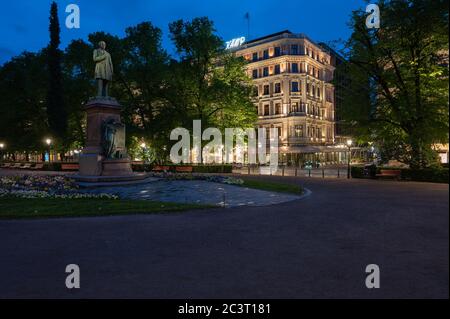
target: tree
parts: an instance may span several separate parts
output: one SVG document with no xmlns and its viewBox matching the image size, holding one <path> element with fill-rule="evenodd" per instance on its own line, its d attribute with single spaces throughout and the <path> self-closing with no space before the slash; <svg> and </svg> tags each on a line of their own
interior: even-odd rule
<svg viewBox="0 0 450 319">
<path fill-rule="evenodd" d="M 60 41 L 60 29 L 57 12 L 57 3 L 52 1 L 50 13 L 50 24 L 49 28 L 50 34 L 50 43 L 47 50 L 48 61 L 47 61 L 49 76 L 47 100 L 47 115 L 49 128 L 54 137 L 62 141 L 65 139 L 67 131 L 67 111 L 64 102 L 62 66 L 62 53 L 59 49 Z"/>
<path fill-rule="evenodd" d="M 45 100 L 47 91 L 46 82 L 41 79 L 46 79 L 46 68 L 41 66 L 45 65 L 46 56 L 43 52 L 35 53 L 24 52 L 3 65 L 0 69 L 0 111 L 0 140 L 6 143 L 10 152 L 21 152 L 44 151 L 43 139 L 46 137 L 43 135 L 47 130 Z"/>
<path fill-rule="evenodd" d="M 245 63 L 243 59 L 235 57 L 225 50 L 223 41 L 216 35 L 213 23 L 207 17 L 193 19 L 186 22 L 181 20 L 175 21 L 169 25 L 172 40 L 175 44 L 180 60 L 171 62 L 171 92 L 168 97 L 170 103 L 171 117 L 176 118 L 181 127 L 192 128 L 192 120 L 202 120 L 202 127 L 215 127 L 223 129 L 227 127 L 253 127 L 256 121 L 256 111 L 251 99 L 253 87 L 249 78 L 245 72 Z"/>
<path fill-rule="evenodd" d="M 370 105 L 361 105 L 363 92 L 350 88 L 346 95 L 344 106 L 346 117 L 361 128 L 367 126 L 369 130 L 364 133 L 365 138 L 376 142 L 386 155 L 399 160 L 415 168 L 422 168 L 435 164 L 437 156 L 432 147 L 436 143 L 448 143 L 449 118 L 448 89 L 448 2 L 439 0 L 434 1 L 418 0 L 400 0 L 396 1 L 380 1 L 379 5 L 382 17 L 380 30 L 367 29 L 365 23 L 366 13 L 362 11 L 354 11 L 350 22 L 353 32 L 346 46 L 349 72 L 351 76 L 362 81 L 367 81 L 371 90 Z"/>
</svg>

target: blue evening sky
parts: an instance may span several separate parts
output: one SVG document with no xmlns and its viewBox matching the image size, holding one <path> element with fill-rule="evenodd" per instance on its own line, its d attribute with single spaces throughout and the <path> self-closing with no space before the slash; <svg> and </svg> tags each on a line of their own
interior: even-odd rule
<svg viewBox="0 0 450 319">
<path fill-rule="evenodd" d="M 282 1 L 272 0 L 125 0 L 58 0 L 62 43 L 62 49 L 73 39 L 86 38 L 90 32 L 103 31 L 122 36 L 126 27 L 148 20 L 163 30 L 163 44 L 170 54 L 174 51 L 168 36 L 168 24 L 177 19 L 190 19 L 200 16 L 207 16 L 214 21 L 218 34 L 225 40 L 247 35 L 247 23 L 244 17 L 246 12 L 250 12 L 250 38 L 255 38 L 287 29 L 297 33 L 305 33 L 314 40 L 326 42 L 341 39 L 346 39 L 350 34 L 347 24 L 351 11 L 365 7 L 365 0 L 286 0 Z M 36 51 L 46 46 L 49 40 L 48 29 L 48 19 L 51 0 L 16 0 L 12 1 L 2 1 L 0 17 L 0 64 L 25 50 Z M 65 7 L 71 3 L 79 5 L 81 12 L 81 29 L 65 29 Z"/>
</svg>

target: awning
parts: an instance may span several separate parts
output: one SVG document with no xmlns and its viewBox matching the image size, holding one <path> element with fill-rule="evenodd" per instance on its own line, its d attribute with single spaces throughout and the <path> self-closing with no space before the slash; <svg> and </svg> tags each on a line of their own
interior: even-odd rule
<svg viewBox="0 0 450 319">
<path fill-rule="evenodd" d="M 343 152 L 347 152 L 349 150 L 346 148 L 331 146 L 318 146 L 306 145 L 304 146 L 296 146 L 280 147 L 279 152 L 283 154 L 296 153 L 310 154 L 319 153 Z M 354 149 L 353 147 L 352 150 Z"/>
</svg>

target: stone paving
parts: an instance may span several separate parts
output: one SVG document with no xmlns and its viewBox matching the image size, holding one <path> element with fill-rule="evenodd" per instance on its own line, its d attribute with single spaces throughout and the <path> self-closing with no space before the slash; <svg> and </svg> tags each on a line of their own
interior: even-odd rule
<svg viewBox="0 0 450 319">
<path fill-rule="evenodd" d="M 106 193 L 115 194 L 124 199 L 153 200 L 167 202 L 209 204 L 228 207 L 245 206 L 264 206 L 282 203 L 302 198 L 300 196 L 289 194 L 272 192 L 231 185 L 198 180 L 190 181 L 167 181 L 161 180 L 154 182 L 130 186 L 102 187 L 83 190 L 84 192 L 95 193 Z"/>
</svg>

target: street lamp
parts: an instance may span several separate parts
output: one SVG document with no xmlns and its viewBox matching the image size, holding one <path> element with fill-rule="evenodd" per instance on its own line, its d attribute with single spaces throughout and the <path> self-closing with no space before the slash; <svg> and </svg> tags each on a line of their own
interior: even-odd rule
<svg viewBox="0 0 450 319">
<path fill-rule="evenodd" d="M 351 175 L 351 147 L 353 143 L 354 142 L 350 139 L 347 140 L 348 152 L 348 167 L 347 178 L 350 179 Z"/>
<path fill-rule="evenodd" d="M 49 138 L 48 137 L 45 141 L 45 143 L 46 143 L 48 147 L 49 157 L 49 162 L 51 162 L 51 148 L 52 140 Z"/>
<path fill-rule="evenodd" d="M 0 143 L 0 160 L 3 160 L 3 149 L 5 148 L 5 144 L 4 143 Z"/>
</svg>

